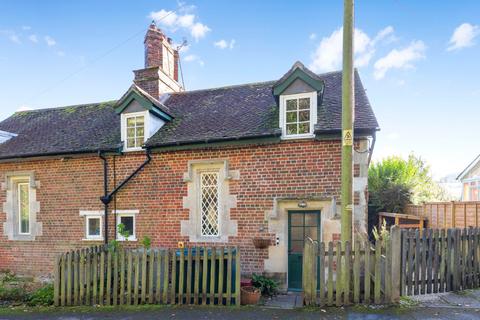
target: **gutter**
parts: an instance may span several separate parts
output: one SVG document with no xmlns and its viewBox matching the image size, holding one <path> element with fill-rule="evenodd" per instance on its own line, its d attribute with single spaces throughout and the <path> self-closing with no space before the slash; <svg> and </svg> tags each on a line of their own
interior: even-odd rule
<svg viewBox="0 0 480 320">
<path fill-rule="evenodd" d="M 95 150 L 70 151 L 58 152 L 51 152 L 35 153 L 19 155 L 7 156 L 0 156 L 0 160 L 6 160 L 21 159 L 37 157 L 59 156 L 71 155 L 84 154 L 98 154 L 99 150 L 95 148 Z M 101 151 L 102 153 L 109 152 L 118 152 L 119 148 L 111 148 L 109 149 L 102 149 Z"/>
<path fill-rule="evenodd" d="M 153 144 L 148 146 L 148 148 L 157 148 L 174 146 L 187 145 L 206 144 L 219 142 L 247 140 L 260 138 L 279 137 L 281 136 L 281 129 L 274 131 L 277 131 L 273 133 L 254 135 L 247 136 L 231 137 L 226 137 L 210 139 L 189 140 L 158 144 Z"/>
</svg>

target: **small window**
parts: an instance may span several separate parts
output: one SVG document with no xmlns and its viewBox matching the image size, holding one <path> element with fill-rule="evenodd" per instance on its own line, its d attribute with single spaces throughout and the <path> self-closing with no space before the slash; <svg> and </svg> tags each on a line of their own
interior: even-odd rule
<svg viewBox="0 0 480 320">
<path fill-rule="evenodd" d="M 125 116 L 126 126 L 126 136 L 125 134 L 126 142 L 126 149 L 137 149 L 141 148 L 145 141 L 145 115 L 135 115 L 133 116 Z"/>
<path fill-rule="evenodd" d="M 101 230 L 102 228 L 102 220 L 101 216 L 86 216 L 86 239 L 96 240 L 100 240 L 103 239 Z"/>
<path fill-rule="evenodd" d="M 201 172 L 200 177 L 200 198 L 201 220 L 201 236 L 219 236 L 219 172 Z"/>
<path fill-rule="evenodd" d="M 128 214 L 122 213 L 124 214 L 117 214 L 117 236 L 118 240 L 126 241 L 135 241 L 136 239 L 135 228 L 135 214 Z M 123 224 L 123 232 L 129 236 L 127 237 L 126 237 L 120 233 L 119 226 Z"/>
<path fill-rule="evenodd" d="M 19 228 L 19 234 L 27 235 L 30 234 L 30 205 L 29 207 L 30 199 L 30 190 L 28 182 L 21 182 L 23 183 L 18 183 L 17 188 L 18 206 L 17 210 L 18 214 Z"/>
<path fill-rule="evenodd" d="M 312 107 L 316 104 L 316 95 L 311 93 L 306 94 L 298 94 L 283 96 L 281 101 L 281 110 L 282 114 L 281 119 L 283 135 L 284 138 L 290 138 L 309 137 L 313 136 L 314 129 L 313 127 L 316 121 L 316 108 Z"/>
</svg>

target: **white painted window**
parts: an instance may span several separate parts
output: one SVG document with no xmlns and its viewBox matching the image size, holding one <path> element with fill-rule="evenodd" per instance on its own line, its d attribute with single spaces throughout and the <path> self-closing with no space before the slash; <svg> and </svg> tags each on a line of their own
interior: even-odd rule
<svg viewBox="0 0 480 320">
<path fill-rule="evenodd" d="M 126 116 L 126 149 L 136 149 L 141 148 L 144 142 L 145 136 L 145 119 L 144 115 L 139 115 L 135 116 Z"/>
<path fill-rule="evenodd" d="M 80 215 L 85 217 L 85 236 L 84 240 L 103 240 L 103 224 L 102 224 L 104 212 L 102 211 L 80 211 Z"/>
<path fill-rule="evenodd" d="M 300 138 L 310 138 L 314 136 L 314 126 L 316 122 L 317 114 L 317 96 L 315 91 L 310 93 L 295 94 L 289 95 L 284 95 L 280 97 L 280 121 L 282 129 L 282 135 L 283 139 Z"/>
<path fill-rule="evenodd" d="M 219 172 L 215 171 L 200 172 L 200 196 L 201 228 L 201 236 L 219 236 L 220 225 L 219 216 Z"/>
<path fill-rule="evenodd" d="M 102 220 L 100 216 L 87 216 L 86 221 L 87 221 L 86 226 L 86 238 L 89 239 L 102 239 L 101 230 L 101 222 Z"/>
<path fill-rule="evenodd" d="M 117 210 L 117 239 L 121 241 L 137 241 L 136 234 L 136 216 L 139 211 L 137 210 Z M 122 224 L 124 228 L 124 231 L 128 232 L 128 237 L 123 236 L 119 231 L 119 225 Z"/>
<path fill-rule="evenodd" d="M 127 113 L 121 115 L 121 128 L 122 132 L 121 137 L 124 142 L 124 151 L 136 151 L 141 150 L 143 145 L 148 137 L 149 123 L 149 116 L 148 111 L 143 111 L 141 112 Z"/>
<path fill-rule="evenodd" d="M 24 235 L 30 235 L 30 187 L 29 182 L 22 182 L 17 184 L 17 196 L 18 202 L 17 207 L 19 227 L 19 234 Z"/>
</svg>

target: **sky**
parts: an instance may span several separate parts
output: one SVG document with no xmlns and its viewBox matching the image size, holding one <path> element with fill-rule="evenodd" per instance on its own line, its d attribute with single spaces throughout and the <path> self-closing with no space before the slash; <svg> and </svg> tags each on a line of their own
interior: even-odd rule
<svg viewBox="0 0 480 320">
<path fill-rule="evenodd" d="M 181 50 L 181 60 L 186 90 L 279 79 L 298 59 L 317 73 L 341 69 L 343 1 L 200 1 L 182 2 L 165 0 L 161 1 L 27 1 L 0 1 L 0 121 L 17 111 L 78 104 L 118 99 L 132 83 L 133 70 L 143 68 L 143 36 L 152 19 L 178 44 L 186 40 L 188 45 Z M 392 154 L 407 157 L 411 152 L 427 161 L 436 177 L 460 173 L 480 152 L 478 130 L 480 123 L 480 1 L 467 1 L 366 0 L 355 2 L 355 62 L 380 125 L 373 157 L 377 161 Z"/>
</svg>

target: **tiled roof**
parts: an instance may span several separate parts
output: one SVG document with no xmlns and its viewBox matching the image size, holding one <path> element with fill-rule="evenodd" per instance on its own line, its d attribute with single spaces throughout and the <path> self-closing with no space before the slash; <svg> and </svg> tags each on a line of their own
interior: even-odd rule
<svg viewBox="0 0 480 320">
<path fill-rule="evenodd" d="M 177 93 L 173 94 L 164 103 L 170 110 L 174 110 L 175 118 L 172 122 L 166 124 L 148 141 L 147 146 L 175 145 L 175 144 L 270 135 L 279 134 L 278 112 L 278 104 L 272 92 L 272 88 L 276 81 L 267 82 Z M 342 75 L 340 71 L 317 75 L 325 84 L 323 99 L 318 111 L 318 122 L 315 129 L 319 132 L 331 132 L 341 129 L 341 89 Z M 356 71 L 355 110 L 355 129 L 374 130 L 378 129 L 378 124 L 367 97 L 359 76 Z"/>
<path fill-rule="evenodd" d="M 0 123 L 0 130 L 14 133 L 18 135 L 0 144 L 0 158 L 23 157 L 53 154 L 63 154 L 87 152 L 94 152 L 100 149 L 112 149 L 120 144 L 120 116 L 116 114 L 113 108 L 115 101 L 101 103 L 89 104 L 65 107 L 18 112 Z"/>
<path fill-rule="evenodd" d="M 278 104 L 272 92 L 272 88 L 276 81 L 265 82 L 171 94 L 162 104 L 162 108 L 173 115 L 174 119 L 165 125 L 146 142 L 148 147 L 196 143 L 257 137 L 278 136 L 280 132 L 278 120 Z M 41 155 L 92 152 L 102 149 L 112 150 L 120 146 L 120 116 L 114 111 L 115 101 L 58 108 L 18 112 L 0 123 L 0 130 L 18 134 L 0 145 L 0 158 L 24 157 Z M 318 121 L 316 132 L 333 132 L 341 129 L 341 71 L 317 75 L 325 84 L 324 94 L 318 112 Z M 369 131 L 378 130 L 378 124 L 359 77 L 355 72 L 356 81 L 355 96 L 355 128 Z"/>
</svg>

